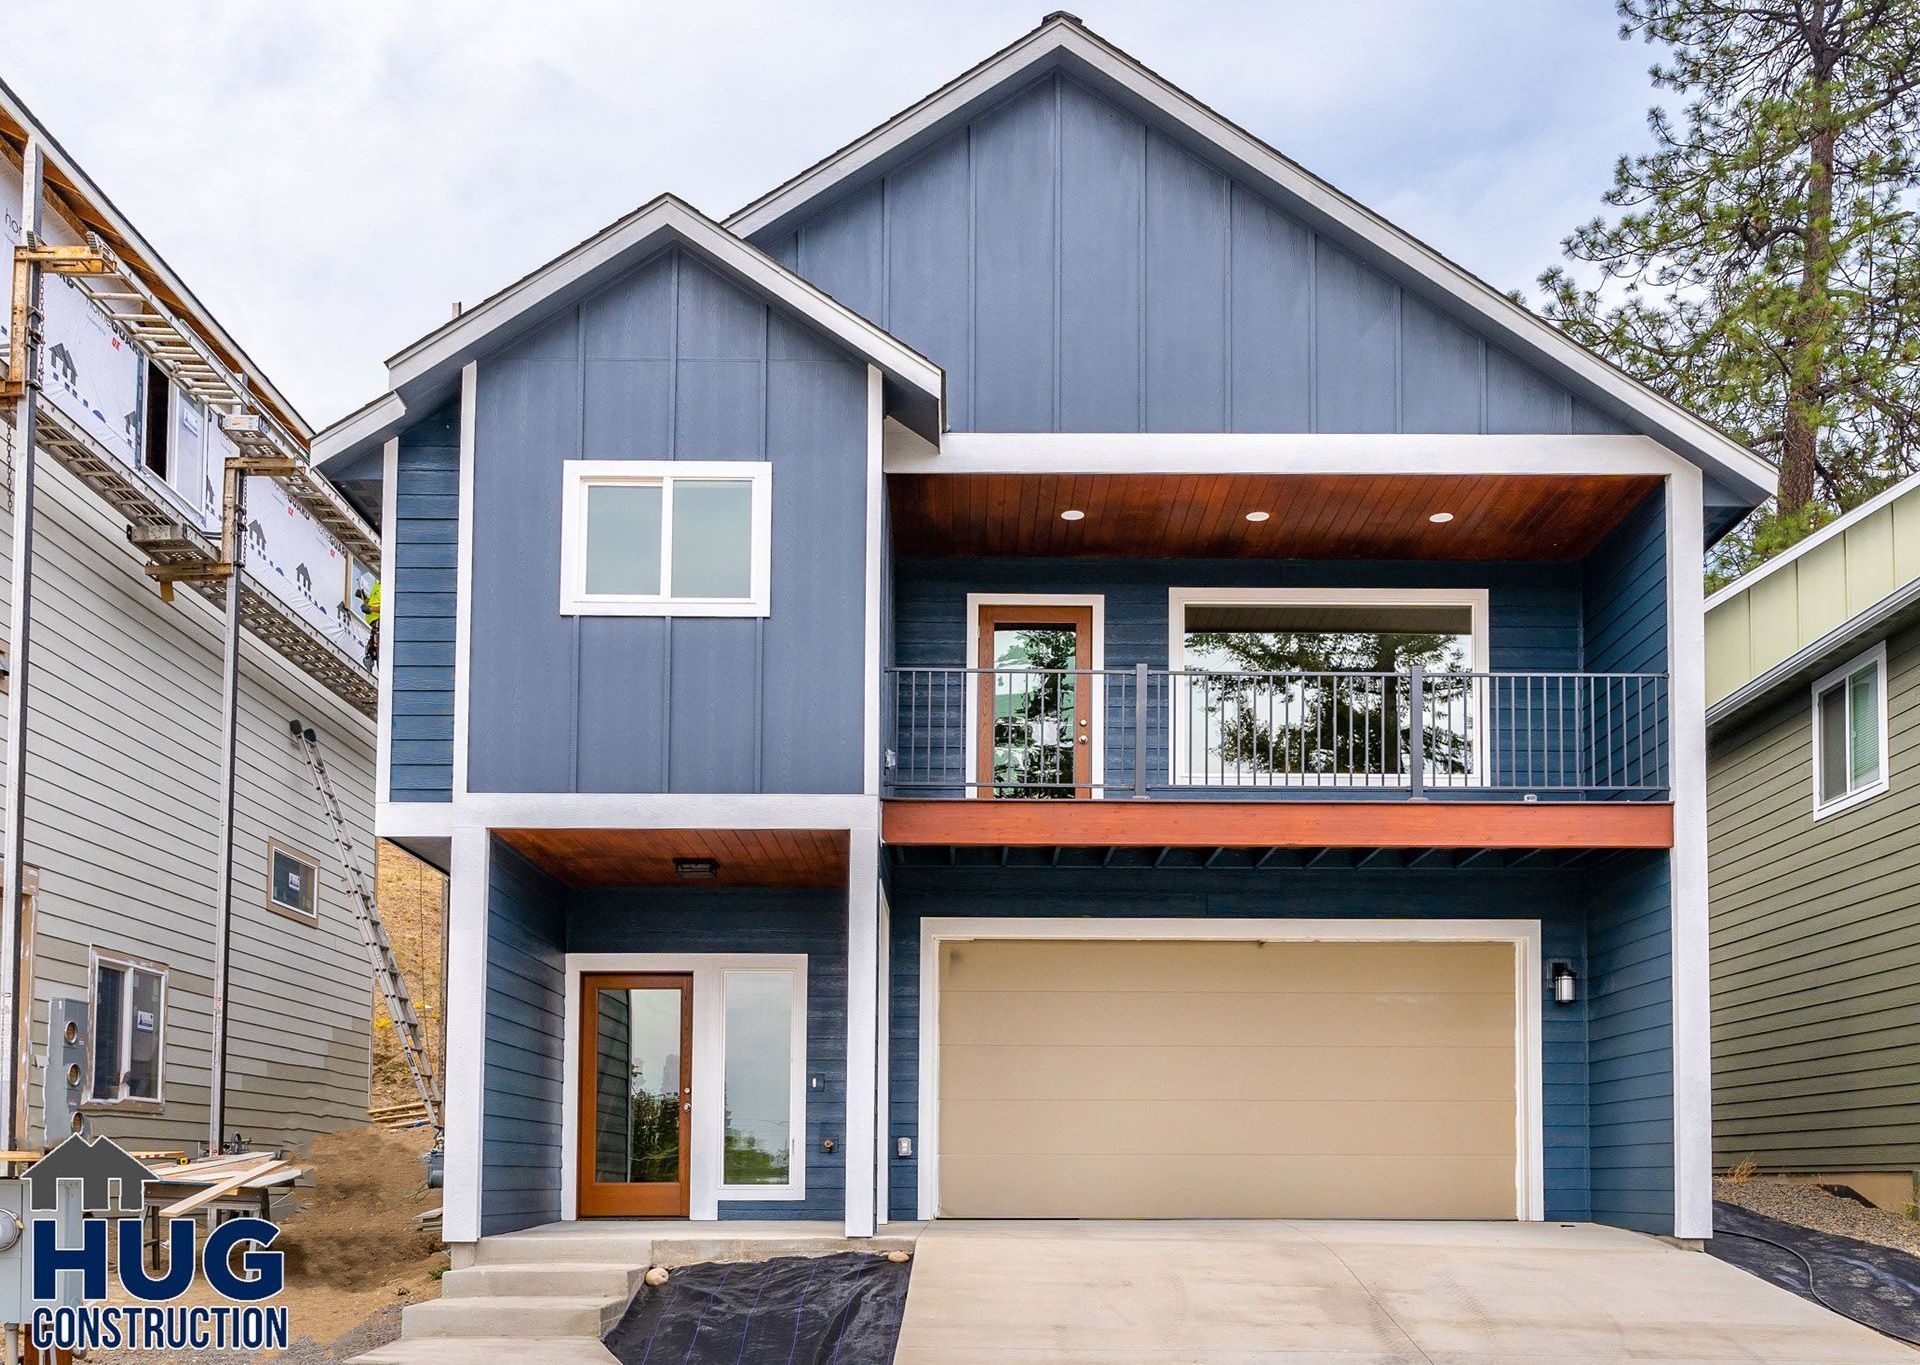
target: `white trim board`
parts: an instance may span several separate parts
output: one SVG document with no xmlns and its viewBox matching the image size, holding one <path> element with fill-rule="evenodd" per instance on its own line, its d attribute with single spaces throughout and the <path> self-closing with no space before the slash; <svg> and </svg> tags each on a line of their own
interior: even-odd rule
<svg viewBox="0 0 1920 1365">
<path fill-rule="evenodd" d="M 887 474 L 1219 473 L 1223 474 L 1508 475 L 1561 476 L 1600 475 L 1668 475 L 1689 462 L 1648 437 L 1633 435 L 1479 435 L 1267 433 L 947 433 L 937 448 L 900 425 L 889 422 L 884 433 L 884 463 Z"/>
<path fill-rule="evenodd" d="M 446 837 L 463 825 L 490 828 L 713 829 L 803 829 L 877 831 L 880 824 L 880 798 L 868 794 L 554 793 L 469 793 L 439 802 L 381 802 L 376 805 L 376 833 L 381 837 Z"/>
<path fill-rule="evenodd" d="M 1319 919 L 925 917 L 921 922 L 919 966 L 918 1218 L 937 1218 L 939 1179 L 939 944 L 952 941 L 985 940 L 1284 942 L 1490 942 L 1513 944 L 1516 952 L 1516 1218 L 1522 1221 L 1544 1220 L 1543 974 L 1541 922 L 1531 919 Z"/>
<path fill-rule="evenodd" d="M 1655 427 L 1695 446 L 1730 479 L 1748 486 L 1757 500 L 1775 490 L 1777 477 L 1772 467 L 1719 430 L 1580 346 L 1540 317 L 1236 126 L 1098 36 L 1070 15 L 1051 15 L 1039 27 L 869 133 L 727 218 L 725 227 L 745 238 L 781 223 L 875 165 L 905 156 L 970 109 L 1040 71 L 1058 66 L 1081 78 L 1090 76 L 1139 110 L 1157 115 L 1221 157 L 1231 169 L 1293 200 L 1312 219 L 1429 286 L 1475 325 L 1584 383 Z"/>
<path fill-rule="evenodd" d="M 1105 641 L 1104 594 L 1091 594 L 969 592 L 966 597 L 966 650 L 962 667 L 977 668 L 980 655 L 979 620 L 981 608 L 991 606 L 1045 606 L 1086 607 L 1091 609 L 1090 668 L 1095 675 L 1090 678 L 1083 710 L 1091 717 L 1089 777 L 1093 799 L 1103 797 L 1105 745 L 1104 724 L 1105 710 L 1104 679 L 1099 672 L 1105 668 Z M 979 771 L 978 734 L 978 685 L 970 683 L 964 687 L 965 781 L 974 782 Z M 969 789 L 976 798 L 983 795 L 978 789 Z"/>
<path fill-rule="evenodd" d="M 809 1146 L 806 1139 L 808 955 L 804 954 L 705 953 L 569 953 L 564 959 L 563 1072 L 561 1174 L 561 1219 L 577 1219 L 581 978 L 583 974 L 620 972 L 692 975 L 693 998 L 692 1098 L 689 1219 L 717 1220 L 721 1201 L 803 1201 Z M 772 1189 L 726 1188 L 721 1182 L 724 1135 L 724 975 L 729 971 L 790 971 L 795 979 L 790 1050 L 791 1113 L 799 1115 L 799 1128 L 790 1134 L 793 1184 Z"/>
</svg>

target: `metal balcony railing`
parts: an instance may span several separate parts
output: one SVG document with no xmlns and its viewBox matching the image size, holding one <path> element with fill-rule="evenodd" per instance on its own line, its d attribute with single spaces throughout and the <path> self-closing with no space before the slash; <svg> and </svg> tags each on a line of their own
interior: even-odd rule
<svg viewBox="0 0 1920 1365">
<path fill-rule="evenodd" d="M 1141 666 L 1125 669 L 891 668 L 887 792 L 895 796 L 1072 797 L 1100 792 L 1112 795 L 1231 799 L 1355 792 L 1415 798 L 1448 791 L 1574 799 L 1664 799 L 1668 785 L 1668 678 L 1658 673 L 1576 673 L 1350 672 L 1294 673 L 1172 671 Z"/>
</svg>

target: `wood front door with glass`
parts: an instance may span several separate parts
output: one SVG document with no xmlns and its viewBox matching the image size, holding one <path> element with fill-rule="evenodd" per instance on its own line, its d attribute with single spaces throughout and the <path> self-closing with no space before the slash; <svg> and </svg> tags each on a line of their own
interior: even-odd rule
<svg viewBox="0 0 1920 1365">
<path fill-rule="evenodd" d="M 1091 795 L 1094 719 L 1091 661 L 1092 607 L 1081 606 L 984 605 L 980 608 L 978 626 L 977 750 L 976 795 L 998 798 L 1083 798 Z"/>
<path fill-rule="evenodd" d="M 580 1216 L 686 1216 L 689 1212 L 691 1140 L 692 976 L 685 974 L 589 974 L 582 977 L 578 1212 Z"/>
</svg>

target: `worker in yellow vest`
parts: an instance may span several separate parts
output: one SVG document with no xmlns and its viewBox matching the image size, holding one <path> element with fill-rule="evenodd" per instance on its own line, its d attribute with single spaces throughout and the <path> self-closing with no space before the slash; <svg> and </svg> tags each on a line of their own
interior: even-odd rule
<svg viewBox="0 0 1920 1365">
<path fill-rule="evenodd" d="M 369 634 L 362 660 L 370 670 L 378 663 L 382 593 L 382 583 L 377 579 L 369 586 L 356 590 L 356 598 L 369 629 Z"/>
</svg>

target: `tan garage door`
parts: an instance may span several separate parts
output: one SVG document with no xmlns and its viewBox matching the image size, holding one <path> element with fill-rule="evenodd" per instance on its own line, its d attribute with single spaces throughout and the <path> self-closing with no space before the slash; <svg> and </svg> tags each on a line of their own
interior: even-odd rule
<svg viewBox="0 0 1920 1365">
<path fill-rule="evenodd" d="M 952 1217 L 1290 1217 L 1513 1218 L 1516 1213 L 1515 948 L 1505 943 L 1288 943 L 1021 941 L 974 940 L 941 944 L 938 1036 L 939 1211 Z"/>
</svg>

